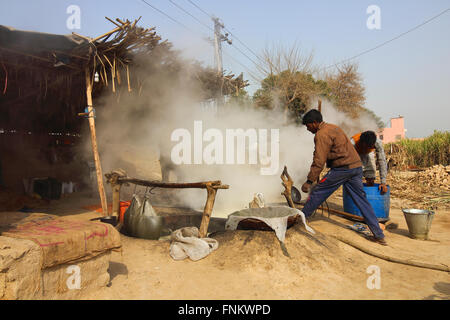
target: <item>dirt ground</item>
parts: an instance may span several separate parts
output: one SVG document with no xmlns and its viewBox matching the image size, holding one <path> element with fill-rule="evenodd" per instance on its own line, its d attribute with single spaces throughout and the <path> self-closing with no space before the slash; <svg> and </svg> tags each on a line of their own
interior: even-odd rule
<svg viewBox="0 0 450 320">
<path fill-rule="evenodd" d="M 297 224 L 287 230 L 285 244 L 290 257 L 285 256 L 274 233 L 267 231 L 241 230 L 215 233 L 212 237 L 219 241 L 219 248 L 204 259 L 195 262 L 190 260 L 176 261 L 169 256 L 170 241 L 145 240 L 121 236 L 123 248 L 122 253 L 114 253 L 110 266 L 111 283 L 107 288 L 83 293 L 81 299 L 180 299 L 184 300 L 197 299 L 387 299 L 450 299 L 450 273 L 394 263 L 366 254 L 336 239 L 335 234 L 383 254 L 424 262 L 450 266 L 450 210 L 437 210 L 432 225 L 428 241 L 416 240 L 409 237 L 408 229 L 402 211 L 396 207 L 394 199 L 389 222 L 398 224 L 398 228 L 385 231 L 388 247 L 370 242 L 357 233 L 344 227 L 356 222 L 318 211 L 309 224 L 317 233 L 314 237 L 309 236 L 304 227 Z M 54 202 L 47 212 L 81 220 L 97 217 L 98 213 L 81 209 L 85 204 L 95 204 L 96 199 L 74 194 L 62 200 Z M 380 287 L 369 289 L 368 284 L 375 284 L 368 278 L 374 275 L 372 267 L 379 270 Z M 329 204 L 342 209 L 342 199 L 337 192 Z"/>
</svg>

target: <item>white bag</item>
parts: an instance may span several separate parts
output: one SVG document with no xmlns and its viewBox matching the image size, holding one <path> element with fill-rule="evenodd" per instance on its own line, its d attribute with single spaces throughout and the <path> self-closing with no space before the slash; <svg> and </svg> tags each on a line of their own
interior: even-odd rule
<svg viewBox="0 0 450 320">
<path fill-rule="evenodd" d="M 171 233 L 171 238 L 172 242 L 170 248 L 170 254 L 173 259 L 178 260 L 182 260 L 188 257 L 192 260 L 195 261 L 199 260 L 205 257 L 210 253 L 218 248 L 218 241 L 214 239 L 210 238 L 199 238 L 199 232 L 198 228 L 194 227 L 183 227 L 185 228 L 178 229 Z"/>
</svg>

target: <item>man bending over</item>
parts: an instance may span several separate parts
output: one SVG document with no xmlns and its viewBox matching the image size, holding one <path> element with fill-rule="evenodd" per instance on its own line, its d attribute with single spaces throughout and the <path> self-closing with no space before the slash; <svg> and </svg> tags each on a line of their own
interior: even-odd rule
<svg viewBox="0 0 450 320">
<path fill-rule="evenodd" d="M 317 110 L 311 110 L 303 116 L 303 123 L 311 133 L 315 134 L 314 140 L 315 146 L 313 157 L 313 161 L 306 181 L 302 187 L 302 191 L 306 193 L 312 190 L 302 211 L 308 217 L 336 190 L 342 185 L 351 197 L 361 212 L 366 223 L 373 234 L 369 239 L 383 245 L 387 245 L 385 238 L 372 207 L 366 198 L 366 195 L 363 189 L 362 177 L 363 171 L 360 157 L 353 146 L 350 140 L 338 126 L 323 122 L 321 113 Z M 317 180 L 326 163 L 331 169 L 318 184 L 311 189 L 312 184 Z"/>
</svg>

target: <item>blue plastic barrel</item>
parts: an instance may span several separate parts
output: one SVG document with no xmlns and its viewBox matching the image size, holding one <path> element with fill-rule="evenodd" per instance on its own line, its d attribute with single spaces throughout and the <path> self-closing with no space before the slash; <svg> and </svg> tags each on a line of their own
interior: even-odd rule
<svg viewBox="0 0 450 320">
<path fill-rule="evenodd" d="M 364 184 L 363 188 L 366 194 L 367 199 L 373 208 L 376 216 L 380 222 L 383 222 L 389 220 L 390 200 L 390 188 L 391 187 L 387 186 L 388 190 L 386 194 L 381 194 L 378 188 L 380 184 L 374 184 L 374 186 L 368 186 Z M 343 203 L 344 211 L 358 216 L 362 216 L 360 211 L 356 205 L 353 200 L 344 188 L 343 191 Z"/>
</svg>

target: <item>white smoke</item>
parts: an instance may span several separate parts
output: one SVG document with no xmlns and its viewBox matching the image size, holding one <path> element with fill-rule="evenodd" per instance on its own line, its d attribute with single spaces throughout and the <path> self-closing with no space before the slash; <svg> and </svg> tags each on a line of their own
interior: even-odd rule
<svg viewBox="0 0 450 320">
<path fill-rule="evenodd" d="M 263 193 L 267 203 L 285 201 L 281 194 L 283 190 L 280 175 L 285 164 L 298 189 L 306 179 L 311 164 L 314 149 L 313 136 L 303 125 L 286 124 L 283 112 L 278 109 L 269 110 L 231 105 L 217 111 L 203 107 L 199 102 L 199 91 L 183 78 L 175 80 L 154 74 L 146 78 L 147 85 L 154 89 L 151 93 L 145 92 L 123 93 L 119 100 L 117 95 L 109 95 L 98 102 L 97 124 L 98 144 L 104 173 L 119 168 L 125 169 L 130 176 L 148 180 L 161 180 L 163 175 L 159 166 L 160 160 L 163 170 L 172 170 L 178 182 L 193 182 L 219 180 L 231 187 L 227 190 L 218 190 L 213 215 L 225 217 L 234 211 L 247 207 L 255 193 Z M 171 150 L 177 144 L 171 140 L 171 135 L 175 129 L 185 128 L 193 134 L 194 121 L 202 121 L 204 133 L 209 128 L 219 129 L 225 138 L 225 129 L 268 129 L 279 129 L 279 166 L 275 175 L 260 175 L 261 164 L 253 165 L 246 164 L 196 165 L 175 165 L 170 158 Z M 375 122 L 368 119 L 353 120 L 336 110 L 330 102 L 322 101 L 322 110 L 324 121 L 340 125 L 348 135 L 375 128 Z M 185 206 L 202 210 L 206 200 L 206 191 L 197 189 L 169 190 L 174 194 L 166 205 Z M 85 145 L 90 150 L 90 140 Z M 315 100 L 312 105 L 317 105 Z"/>
<path fill-rule="evenodd" d="M 347 114 L 343 112 L 336 109 L 331 102 L 327 100 L 323 100 L 322 103 L 322 110 L 321 110 L 324 121 L 330 123 L 334 124 L 342 128 L 346 134 L 350 137 L 360 132 L 366 131 L 370 130 L 376 133 L 378 130 L 378 126 L 374 118 L 367 114 L 361 114 L 358 118 L 354 119 Z M 317 99 L 314 99 L 312 105 L 317 105 Z"/>
</svg>

